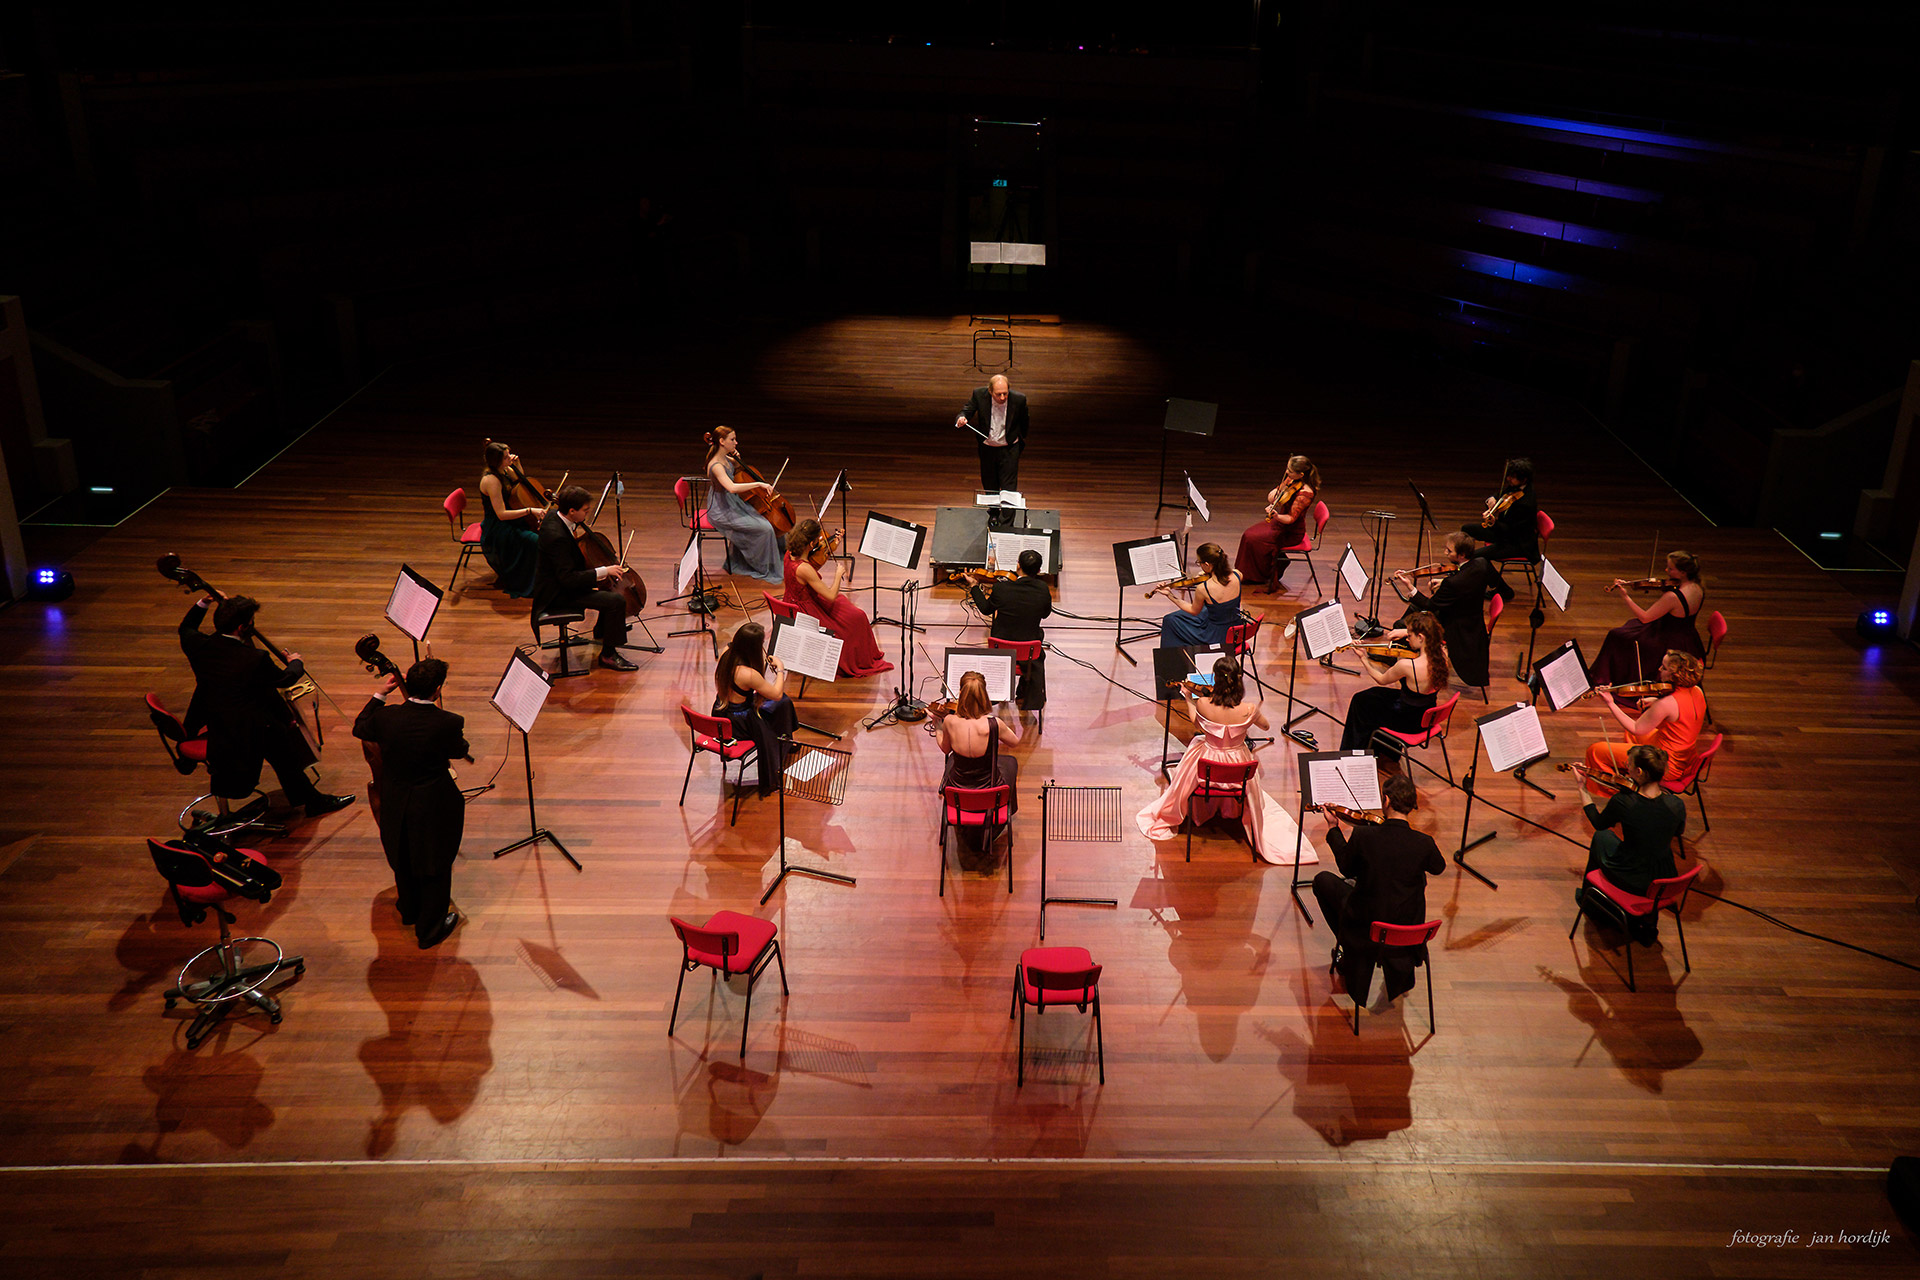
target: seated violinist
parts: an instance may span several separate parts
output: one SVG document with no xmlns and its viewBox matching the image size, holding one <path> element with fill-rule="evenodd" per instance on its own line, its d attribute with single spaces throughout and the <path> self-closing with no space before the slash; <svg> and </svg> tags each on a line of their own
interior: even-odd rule
<svg viewBox="0 0 1920 1280">
<path fill-rule="evenodd" d="M 582 486 L 568 485 L 555 495 L 555 508 L 546 515 L 539 534 L 538 557 L 532 588 L 532 616 L 536 618 L 550 611 L 585 609 L 597 612 L 594 634 L 601 644 L 600 665 L 618 671 L 634 671 L 638 667 L 617 651 L 627 638 L 626 604 L 622 596 L 597 584 L 620 574 L 620 565 L 589 567 L 577 541 L 592 502 L 592 494 Z"/>
<path fill-rule="evenodd" d="M 1538 520 L 1539 510 L 1533 487 L 1534 472 L 1530 459 L 1521 457 L 1507 460 L 1499 494 L 1494 496 L 1480 521 L 1464 525 L 1461 530 L 1478 541 L 1490 544 L 1479 553 L 1494 562 L 1512 559 L 1523 559 L 1536 564 L 1540 561 Z"/>
<path fill-rule="evenodd" d="M 1595 691 L 1625 731 L 1626 745 L 1605 741 L 1589 744 L 1584 764 L 1590 772 L 1621 773 L 1628 762 L 1630 746 L 1649 745 L 1660 748 L 1668 757 L 1662 781 L 1676 784 L 1690 769 L 1697 752 L 1697 743 L 1706 721 L 1706 699 L 1700 688 L 1704 668 L 1697 657 L 1674 649 L 1666 654 L 1656 679 L 1672 686 L 1671 692 L 1657 697 L 1635 716 L 1622 709 L 1613 692 L 1603 687 Z M 1596 796 L 1609 793 L 1590 781 L 1587 789 Z"/>
<path fill-rule="evenodd" d="M 1283 482 L 1268 493 L 1264 517 L 1243 532 L 1235 558 L 1235 569 L 1257 589 L 1264 585 L 1269 594 L 1277 594 L 1290 559 L 1286 551 L 1304 546 L 1312 538 L 1311 514 L 1321 486 L 1320 474 L 1305 454 L 1289 457 Z"/>
<path fill-rule="evenodd" d="M 1603 870 L 1610 883 L 1630 893 L 1644 895 L 1652 881 L 1677 875 L 1672 842 L 1684 833 L 1686 814 L 1684 801 L 1661 784 L 1669 764 L 1666 753 L 1655 746 L 1637 745 L 1627 751 L 1624 781 L 1630 785 L 1612 791 L 1603 809 L 1589 802 L 1583 812 L 1594 829 L 1586 871 Z M 1599 785 L 1590 778 L 1589 789 Z"/>
<path fill-rule="evenodd" d="M 1041 621 L 1053 612 L 1051 590 L 1039 575 L 1044 564 L 1038 551 L 1027 549 L 1017 557 L 1018 578 L 994 581 L 983 589 L 980 578 L 970 572 L 961 575 L 969 586 L 969 595 L 976 608 L 992 618 L 989 634 L 993 638 L 1018 641 L 1044 640 Z M 1046 704 L 1044 660 L 1018 663 L 1019 679 L 1015 700 L 1022 711 L 1040 711 Z"/>
<path fill-rule="evenodd" d="M 1382 728 L 1414 735 L 1421 730 L 1425 713 L 1434 707 L 1449 683 L 1447 652 L 1440 624 L 1431 612 L 1413 612 L 1404 619 L 1404 629 L 1388 633 L 1390 638 L 1403 640 L 1413 653 L 1384 666 L 1370 658 L 1362 666 L 1377 687 L 1355 693 L 1349 703 L 1340 749 L 1372 751 L 1388 770 L 1398 769 L 1400 750 L 1391 740 L 1374 741 L 1375 731 Z"/>
<path fill-rule="evenodd" d="M 950 786 L 971 789 L 982 789 L 1003 784 L 1009 787 L 1008 814 L 1018 813 L 1018 760 L 1010 754 L 1002 754 L 1001 748 L 1017 745 L 1021 736 L 1020 726 L 997 715 L 983 673 L 963 672 L 954 710 L 949 714 L 937 714 L 936 741 L 948 756 L 940 785 L 943 790 Z"/>
<path fill-rule="evenodd" d="M 849 568 L 845 560 L 834 560 L 830 582 L 823 572 L 840 535 L 825 536 L 816 518 L 803 518 L 787 536 L 784 562 L 785 600 L 814 618 L 843 642 L 838 665 L 839 676 L 865 677 L 893 669 L 893 664 L 885 659 L 867 615 L 843 592 Z"/>
<path fill-rule="evenodd" d="M 1695 621 L 1705 602 L 1699 561 L 1684 551 L 1675 551 L 1666 556 L 1664 576 L 1657 582 L 1658 597 L 1642 608 L 1632 597 L 1633 584 L 1616 579 L 1610 589 L 1617 592 L 1634 619 L 1611 630 L 1588 667 L 1590 681 L 1598 685 L 1638 679 L 1642 672 L 1657 665 L 1665 653 L 1675 649 L 1700 657 L 1706 656 Z"/>
<path fill-rule="evenodd" d="M 715 674 L 716 694 L 712 714 L 730 719 L 736 739 L 754 742 L 759 771 L 758 794 L 768 796 L 778 788 L 785 759 L 782 739 L 789 739 L 798 727 L 797 715 L 786 689 L 787 673 L 780 659 L 767 655 L 765 627 L 750 621 L 739 627 L 720 657 Z"/>
</svg>

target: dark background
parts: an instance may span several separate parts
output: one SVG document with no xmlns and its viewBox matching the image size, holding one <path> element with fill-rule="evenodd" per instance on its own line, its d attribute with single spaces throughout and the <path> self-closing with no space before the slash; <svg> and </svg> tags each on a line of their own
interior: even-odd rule
<svg viewBox="0 0 1920 1280">
<path fill-rule="evenodd" d="M 1224 3 L 928 3 L 468 0 L 311 6 L 12 5 L 0 19 L 0 294 L 19 294 L 44 420 L 0 377 L 0 443 L 23 518 L 111 522 L 168 483 L 235 484 L 391 362 L 585 330 L 714 331 L 751 316 L 995 310 L 1164 326 L 1189 316 L 1269 334 L 1276 354 L 1328 343 L 1368 361 L 1456 361 L 1578 399 L 1717 521 L 1771 525 L 1836 562 L 1904 563 L 1920 502 L 1860 504 L 1882 481 L 1908 365 L 1919 353 L 1920 160 L 1913 95 L 1916 6 L 1615 4 L 1589 7 L 1297 0 Z M 1049 265 L 1033 272 L 969 268 L 968 243 L 984 226 L 1045 242 Z M 1920 450 L 1911 450 L 1902 491 L 1920 492 Z"/>
</svg>

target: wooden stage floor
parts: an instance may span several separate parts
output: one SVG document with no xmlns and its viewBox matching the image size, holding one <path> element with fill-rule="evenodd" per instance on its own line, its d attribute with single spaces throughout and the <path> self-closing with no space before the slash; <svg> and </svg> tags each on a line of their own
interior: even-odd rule
<svg viewBox="0 0 1920 1280">
<path fill-rule="evenodd" d="M 540 815 L 586 866 L 544 849 L 487 857 L 528 829 L 522 765 L 486 695 L 527 624 L 481 566 L 432 629 L 480 762 L 461 774 L 501 785 L 472 804 L 454 893 L 470 919 L 438 952 L 419 953 L 392 913 L 392 887 L 365 802 L 264 845 L 287 885 L 239 924 L 307 957 L 279 1027 L 243 1018 L 191 1053 L 159 994 L 211 929 L 183 930 L 142 847 L 199 787 L 168 769 L 140 701 L 149 689 L 182 710 L 192 685 L 172 631 L 188 601 L 152 569 L 169 550 L 221 589 L 263 598 L 262 628 L 304 657 L 331 694 L 324 785 L 364 792 L 365 769 L 346 729 L 371 683 L 351 654 L 364 630 L 404 647 L 380 615 L 400 562 L 444 582 L 455 556 L 439 499 L 477 477 L 483 437 L 507 438 L 544 480 L 625 478 L 635 563 L 658 598 L 684 545 L 669 488 L 701 463 L 700 431 L 725 421 L 798 504 L 849 467 L 855 530 L 868 508 L 923 521 L 974 487 L 972 440 L 949 424 L 972 385 L 965 316 L 772 325 L 680 345 L 632 336 L 394 368 L 238 491 L 173 491 L 73 557 L 74 599 L 0 611 L 0 688 L 15 719 L 0 814 L 0 1150 L 7 1255 L 50 1273 L 304 1271 L 968 1274 L 1008 1240 L 1045 1251 L 1047 1217 L 1086 1242 L 1057 1266 L 1076 1275 L 1178 1270 L 1183 1230 L 1235 1275 L 1296 1261 L 1318 1273 L 1823 1274 L 1840 1265 L 1909 1274 L 1915 1253 L 1881 1199 L 1877 1169 L 1920 1146 L 1920 975 L 1696 896 L 1686 914 L 1691 974 L 1673 942 L 1635 956 L 1641 990 L 1626 991 L 1618 937 L 1588 926 L 1567 940 L 1583 849 L 1476 806 L 1474 859 L 1497 891 L 1451 868 L 1431 885 L 1438 1033 L 1418 996 L 1349 1029 L 1325 971 L 1330 935 L 1293 908 L 1287 878 L 1220 831 L 1155 848 L 1130 823 L 1161 786 L 1148 642 L 1117 656 L 1110 628 L 1056 617 L 1046 730 L 1023 741 L 1015 875 L 960 872 L 935 896 L 938 750 L 918 727 L 859 728 L 890 699 L 892 675 L 808 688 L 802 717 L 845 734 L 854 776 L 845 806 L 787 805 L 793 858 L 859 877 L 854 889 L 796 876 L 773 899 L 793 990 L 759 989 L 746 1061 L 738 1059 L 740 997 L 692 979 L 676 1036 L 664 1035 L 679 950 L 666 917 L 753 909 L 775 862 L 775 808 L 749 797 L 732 827 L 710 757 L 677 807 L 687 742 L 676 708 L 710 700 L 712 656 L 702 637 L 669 639 L 633 673 L 558 683 L 533 741 Z M 1531 453 L 1575 604 L 1540 634 L 1593 647 L 1622 614 L 1600 584 L 1644 573 L 1653 544 L 1696 552 L 1732 634 L 1706 688 L 1728 743 L 1706 789 L 1712 832 L 1689 831 L 1709 889 L 1811 931 L 1919 962 L 1920 662 L 1904 646 L 1862 647 L 1849 595 L 1769 531 L 1715 528 L 1576 407 L 1441 367 L 1345 359 L 1208 332 L 1137 333 L 1073 323 L 1022 326 L 1014 384 L 1031 395 L 1035 438 L 1021 469 L 1031 500 L 1064 512 L 1060 609 L 1110 617 L 1117 596 L 1109 544 L 1181 526 L 1153 509 L 1165 395 L 1219 400 L 1218 436 L 1171 446 L 1213 505 L 1207 535 L 1232 548 L 1291 451 L 1315 457 L 1334 513 L 1320 583 L 1345 541 L 1368 551 L 1359 510 L 1394 509 L 1391 562 L 1411 562 L 1411 478 L 1449 524 L 1478 512 L 1508 452 Z M 1044 781 L 1124 787 L 1125 841 L 1051 847 L 1053 891 L 1118 898 L 1119 909 L 1053 908 L 1047 943 L 1086 945 L 1102 964 L 1108 1083 L 1095 1082 L 1085 1020 L 1070 1011 L 1028 1025 L 1036 1059 L 1015 1089 L 1010 967 L 1037 935 L 1038 786 Z M 1569 779 L 1539 769 L 1552 801 L 1495 778 L 1491 798 L 1585 842 Z M 1726 1245 L 1732 1231 L 1892 1231 L 1889 1244 L 1766 1254 Z M 1417 824 L 1457 847 L 1464 795 L 1423 776 Z M 965 620 L 954 587 L 922 595 L 929 651 L 953 642 Z M 1300 694 L 1338 716 L 1360 680 L 1302 665 Z M 1577 758 L 1598 717 L 1542 714 L 1557 759 Z M 1495 631 L 1496 703 L 1528 638 L 1522 610 Z M 1248 599 L 1276 622 L 1319 596 L 1297 565 L 1282 597 Z M 1284 739 L 1262 751 L 1267 787 L 1292 800 L 1295 748 Z M 1285 653 L 1270 634 L 1260 670 L 1285 687 Z M 897 614 L 899 570 L 882 571 L 881 613 Z M 209 1226 L 230 1193 L 261 1205 Z M 196 1221 L 179 1253 L 165 1244 L 178 1213 Z M 1451 749 L 1458 770 L 1474 741 L 1463 715 Z M 656 1253 L 599 1235 L 645 1231 Z M 256 1211 L 289 1233 L 251 1237 Z"/>
</svg>

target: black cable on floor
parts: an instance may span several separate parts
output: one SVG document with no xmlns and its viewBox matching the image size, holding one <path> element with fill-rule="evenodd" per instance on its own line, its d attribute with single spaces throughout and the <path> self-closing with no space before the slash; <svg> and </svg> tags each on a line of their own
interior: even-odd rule
<svg viewBox="0 0 1920 1280">
<path fill-rule="evenodd" d="M 1920 965 L 1899 959 L 1838 939 L 1794 926 L 1766 912 L 1696 887 L 1692 892 L 1744 911 L 1791 933 L 1843 947 L 1909 970 L 1920 971 Z"/>
</svg>

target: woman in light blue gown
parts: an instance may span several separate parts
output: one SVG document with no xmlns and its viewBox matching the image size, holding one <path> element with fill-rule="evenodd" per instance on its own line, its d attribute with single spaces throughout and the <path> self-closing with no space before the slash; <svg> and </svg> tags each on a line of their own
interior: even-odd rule
<svg viewBox="0 0 1920 1280">
<path fill-rule="evenodd" d="M 739 464 L 739 438 L 732 428 L 720 425 L 704 435 L 709 448 L 706 469 L 710 482 L 707 511 L 712 526 L 726 537 L 728 552 L 724 567 L 726 573 L 746 575 L 770 583 L 784 585 L 784 548 L 781 538 L 770 523 L 749 504 L 746 495 L 757 490 L 773 491 L 771 485 L 755 481 L 739 481 L 735 477 Z"/>
</svg>

